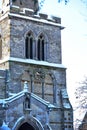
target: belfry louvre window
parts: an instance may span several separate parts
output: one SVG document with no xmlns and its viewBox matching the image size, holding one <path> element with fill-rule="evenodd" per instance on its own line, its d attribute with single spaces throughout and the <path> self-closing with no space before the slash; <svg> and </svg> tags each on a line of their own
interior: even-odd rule
<svg viewBox="0 0 87 130">
<path fill-rule="evenodd" d="M 43 60 L 44 62 L 44 36 L 42 35 L 41 34 L 38 38 L 37 51 L 38 55 L 37 53 L 37 59 L 39 60 Z"/>
<path fill-rule="evenodd" d="M 26 43 L 25 47 L 26 49 L 25 50 L 25 54 L 26 58 L 33 59 L 33 37 L 32 33 L 29 32 L 26 37 L 26 40 L 25 45 Z"/>
</svg>

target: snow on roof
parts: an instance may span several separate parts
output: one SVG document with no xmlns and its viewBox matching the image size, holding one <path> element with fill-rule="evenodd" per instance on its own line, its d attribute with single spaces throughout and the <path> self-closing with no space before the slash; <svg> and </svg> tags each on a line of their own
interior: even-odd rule
<svg viewBox="0 0 87 130">
<path fill-rule="evenodd" d="M 70 103 L 68 103 L 64 102 L 63 105 L 63 107 L 67 109 L 71 109 L 71 107 Z"/>
<path fill-rule="evenodd" d="M 24 96 L 27 91 L 24 90 L 20 92 L 16 94 L 15 94 L 12 96 L 6 99 L 0 99 L 0 103 L 4 109 L 6 106 L 6 104 L 10 103 L 18 99 L 23 96 Z M 52 104 L 49 103 L 51 102 L 46 101 L 38 96 L 32 93 L 31 92 L 31 97 L 35 99 L 42 104 L 50 109 L 56 108 L 57 107 Z"/>
<path fill-rule="evenodd" d="M 60 25 L 62 24 L 56 23 L 55 23 L 53 19 L 53 22 L 51 17 L 51 21 L 50 21 L 46 19 L 38 19 L 38 17 L 36 18 L 37 17 L 33 18 L 35 17 L 25 16 L 20 14 L 16 14 L 7 12 L 6 14 L 5 12 L 4 16 L 3 14 L 1 18 L 0 16 L 0 21 L 9 16 L 12 16 L 24 19 L 33 20 L 31 21 L 39 22 L 51 25 L 60 27 L 62 30 L 64 27 Z M 25 10 L 25 9 L 24 8 L 24 10 Z M 37 14 L 37 16 L 38 16 L 38 15 Z"/>
<path fill-rule="evenodd" d="M 68 98 L 67 90 L 65 89 L 63 89 L 61 90 L 62 94 L 63 99 L 64 98 Z"/>
<path fill-rule="evenodd" d="M 52 63 L 44 61 L 40 61 L 28 59 L 17 58 L 11 57 L 6 57 L 5 59 L 1 60 L 0 59 L 0 63 L 3 63 L 7 61 L 11 61 L 25 63 L 37 65 L 41 65 L 51 67 L 62 68 L 67 69 L 63 66 L 65 65 L 54 63 Z"/>
<path fill-rule="evenodd" d="M 31 96 L 37 100 L 48 106 L 50 103 L 47 101 L 46 101 L 35 94 L 31 93 Z"/>
<path fill-rule="evenodd" d="M 53 21 L 49 21 L 44 19 L 38 19 L 31 17 L 18 14 L 10 13 L 7 14 L 10 16 L 12 16 L 24 19 L 27 19 L 32 20 L 36 22 L 41 22 L 47 24 L 56 26 L 61 27 L 61 24 L 52 22 Z"/>
<path fill-rule="evenodd" d="M 4 99 L 0 99 L 0 104 L 2 104 L 2 107 L 5 107 L 5 105 L 12 102 L 16 100 L 24 95 L 24 91 L 23 91 L 21 92 L 20 92 L 16 94 L 15 94 L 12 96 L 8 98 Z"/>
<path fill-rule="evenodd" d="M 79 109 L 75 111 L 75 115 L 76 119 L 75 120 L 79 127 L 81 124 L 82 124 L 84 120 L 87 113 L 87 109 L 79 108 Z"/>
<path fill-rule="evenodd" d="M 0 75 L 0 79 L 5 79 L 5 77 L 1 76 Z"/>
<path fill-rule="evenodd" d="M 63 107 L 67 109 L 71 109 L 71 104 L 69 103 L 67 99 L 68 99 L 67 89 L 66 91 L 66 89 L 62 89 L 61 92 L 63 100 Z"/>
</svg>

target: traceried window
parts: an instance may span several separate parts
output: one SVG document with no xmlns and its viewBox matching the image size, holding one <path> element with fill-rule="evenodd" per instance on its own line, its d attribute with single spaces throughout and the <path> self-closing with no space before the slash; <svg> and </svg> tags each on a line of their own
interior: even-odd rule
<svg viewBox="0 0 87 130">
<path fill-rule="evenodd" d="M 31 32 L 29 32 L 26 37 L 26 40 L 25 45 L 26 43 L 25 48 L 26 48 L 25 53 L 26 58 L 33 59 L 33 36 Z"/>
<path fill-rule="evenodd" d="M 35 42 L 33 35 L 34 34 L 30 31 L 31 32 L 27 33 L 25 43 L 25 57 L 28 59 L 32 59 L 44 61 L 46 56 L 45 55 L 47 54 L 43 52 L 45 51 L 46 52 L 46 46 L 44 40 L 44 35 L 42 34 L 41 33 L 36 41 Z"/>
<path fill-rule="evenodd" d="M 39 60 L 43 60 L 44 62 L 44 36 L 41 34 L 38 39 L 37 52 L 38 56 L 37 54 L 37 59 Z"/>
</svg>

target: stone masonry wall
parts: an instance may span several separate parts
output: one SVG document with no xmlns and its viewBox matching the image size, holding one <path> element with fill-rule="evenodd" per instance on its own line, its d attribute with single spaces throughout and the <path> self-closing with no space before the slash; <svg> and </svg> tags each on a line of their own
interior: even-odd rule
<svg viewBox="0 0 87 130">
<path fill-rule="evenodd" d="M 34 73 L 36 70 L 40 70 L 46 74 L 44 75 L 49 74 L 51 74 L 53 84 L 55 85 L 53 90 L 54 94 L 54 96 L 53 94 L 51 98 L 49 93 L 49 97 L 47 101 L 51 101 L 49 102 L 54 104 L 59 108 L 54 110 L 49 113 L 50 118 L 50 122 L 52 129 L 57 130 L 57 129 L 62 130 L 63 127 L 64 129 L 63 111 L 61 98 L 60 95 L 56 92 L 59 91 L 64 88 L 65 88 L 66 84 L 66 80 L 65 77 L 66 73 L 65 69 L 56 68 L 43 66 L 40 65 L 26 64 L 18 62 L 10 62 L 9 66 L 10 68 L 9 73 L 10 71 L 10 83 L 8 83 L 8 88 L 9 92 L 16 93 L 20 92 L 21 90 L 22 92 L 23 87 L 21 83 L 21 81 L 22 75 L 26 72 L 28 72 L 29 76 L 31 73 L 33 81 L 35 77 Z M 29 87 L 30 88 L 31 88 L 31 84 L 30 81 L 28 85 Z M 37 88 L 36 87 L 36 85 L 35 87 L 33 83 L 33 89 Z M 40 96 L 39 93 L 39 88 L 38 90 L 38 94 L 36 95 Z M 53 101 L 55 98 L 55 103 L 53 103 Z M 52 90 L 50 88 L 49 92 Z M 41 86 L 37 86 L 40 87 L 41 89 Z M 45 85 L 44 87 L 46 87 Z"/>
<path fill-rule="evenodd" d="M 45 39 L 46 48 L 45 57 L 46 61 L 54 63 L 61 63 L 61 36 L 60 29 L 56 28 L 56 26 L 52 26 L 47 24 L 42 24 L 44 23 L 37 22 L 37 25 L 36 22 L 29 20 L 22 19 L 16 18 L 12 19 L 11 20 L 11 56 L 14 57 L 21 58 L 25 58 L 25 42 L 26 34 L 30 31 L 32 31 L 34 37 L 34 41 L 35 43 L 33 44 L 36 44 L 38 39 L 38 37 L 42 32 L 43 34 L 44 35 L 46 40 Z"/>
<path fill-rule="evenodd" d="M 66 84 L 65 77 L 66 74 L 64 69 L 60 69 L 56 68 L 56 69 L 49 67 L 50 68 L 46 67 L 45 67 L 37 65 L 33 65 L 15 62 L 10 62 L 10 71 L 9 69 L 10 75 L 9 73 L 10 77 L 9 77 L 10 79 L 9 90 L 12 92 L 16 93 L 21 91 L 23 87 L 20 85 L 22 85 L 21 83 L 22 79 L 22 75 L 26 72 L 28 72 L 29 75 L 32 75 L 33 80 L 35 77 L 35 71 L 38 72 L 39 70 L 42 71 L 46 76 L 46 74 L 50 74 L 52 79 L 51 79 L 56 89 L 55 92 L 58 88 L 59 89 L 65 88 Z M 30 87 L 31 87 L 30 83 L 29 86 Z"/>
</svg>

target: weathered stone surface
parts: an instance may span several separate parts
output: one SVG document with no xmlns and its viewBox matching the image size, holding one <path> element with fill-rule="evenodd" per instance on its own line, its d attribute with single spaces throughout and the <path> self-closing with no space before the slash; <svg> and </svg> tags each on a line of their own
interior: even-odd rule
<svg viewBox="0 0 87 130">
<path fill-rule="evenodd" d="M 42 34 L 45 35 L 46 40 L 45 43 L 46 41 L 47 50 L 45 56 L 46 54 L 45 58 L 46 56 L 46 61 L 56 63 L 61 63 L 61 46 L 60 41 L 61 43 L 60 35 L 61 37 L 60 31 L 59 29 L 53 26 L 47 25 L 46 24 L 44 25 L 43 23 L 39 23 L 39 21 L 36 25 L 36 22 L 28 20 L 26 21 L 25 19 L 21 19 L 17 18 L 18 19 L 11 19 L 11 55 L 12 57 L 25 58 L 25 41 L 26 35 L 29 31 L 33 31 L 32 32 L 34 36 L 35 44 L 37 41 L 37 39 L 40 33 L 44 33 Z M 55 47 L 56 45 L 56 49 Z"/>
</svg>

